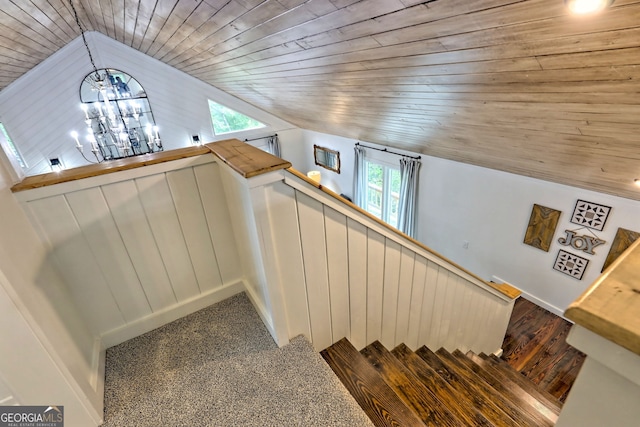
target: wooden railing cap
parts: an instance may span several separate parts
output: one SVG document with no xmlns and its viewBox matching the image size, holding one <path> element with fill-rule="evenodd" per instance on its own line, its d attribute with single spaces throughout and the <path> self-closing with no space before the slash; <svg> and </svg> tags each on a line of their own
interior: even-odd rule
<svg viewBox="0 0 640 427">
<path fill-rule="evenodd" d="M 569 306 L 565 312 L 565 316 L 578 324 L 636 354 L 640 355 L 640 280 L 640 238 L 612 264 L 607 269 L 580 297 Z"/>
</svg>

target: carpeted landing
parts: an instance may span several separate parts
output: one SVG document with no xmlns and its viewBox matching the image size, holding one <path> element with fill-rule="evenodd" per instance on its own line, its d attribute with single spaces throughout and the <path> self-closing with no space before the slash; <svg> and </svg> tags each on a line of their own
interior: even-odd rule
<svg viewBox="0 0 640 427">
<path fill-rule="evenodd" d="M 182 426 L 369 426 L 373 425 L 324 361 L 305 338 L 298 337 L 279 350 L 245 294 L 240 294 L 107 350 L 105 396 L 105 427 Z"/>
</svg>

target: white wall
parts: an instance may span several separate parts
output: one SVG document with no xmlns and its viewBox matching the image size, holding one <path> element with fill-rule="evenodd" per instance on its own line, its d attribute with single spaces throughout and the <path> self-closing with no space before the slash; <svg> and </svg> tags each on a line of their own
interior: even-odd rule
<svg viewBox="0 0 640 427">
<path fill-rule="evenodd" d="M 0 298 L 10 297 L 13 301 L 2 301 L 3 306 L 18 307 L 33 330 L 38 332 L 37 337 L 45 347 L 50 357 L 59 363 L 59 369 L 66 371 L 82 393 L 89 398 L 95 412 L 102 415 L 102 397 L 96 388 L 100 388 L 98 377 L 100 349 L 73 302 L 68 289 L 53 265 L 45 247 L 39 239 L 9 188 L 11 183 L 4 162 L 0 162 L 0 237 L 0 274 L 4 279 L 5 290 Z M 17 325 L 2 323 L 0 334 L 3 340 L 9 337 Z M 40 404 L 44 402 L 30 400 L 27 395 L 19 395 L 15 398 L 24 404 Z M 20 373 L 17 365 L 13 365 L 11 375 L 14 387 L 16 375 Z M 6 346 L 1 344 L 3 360 L 10 352 Z M 28 360 L 23 360 L 21 369 L 26 371 L 30 369 Z M 9 373 L 0 371 L 0 376 L 8 380 Z M 14 341 L 13 345 L 22 346 L 20 341 Z"/>
<path fill-rule="evenodd" d="M 432 349 L 441 348 L 490 353 L 500 349 L 513 307 L 513 300 L 490 288 L 483 282 L 411 242 L 291 174 L 286 174 L 284 183 L 277 183 L 265 189 L 273 240 L 273 266 L 277 273 L 272 285 L 281 289 L 289 338 L 304 333 L 319 351 L 346 336 L 358 350 L 378 339 L 389 349 L 403 342 L 413 349 L 426 345 Z"/>
<path fill-rule="evenodd" d="M 47 243 L 49 256 L 58 267 L 86 324 L 95 335 L 100 336 L 105 347 L 113 346 L 242 291 L 242 271 L 218 166 L 214 156 L 209 154 L 16 193 L 16 198 L 22 201 L 36 228 Z"/>
<path fill-rule="evenodd" d="M 265 136 L 294 127 L 277 118 L 180 71 L 97 32 L 89 32 L 86 36 L 97 67 L 119 69 L 131 75 L 140 82 L 146 91 L 166 150 L 188 145 L 192 134 L 199 134 L 202 141 L 206 142 L 233 137 L 241 139 Z M 70 133 L 73 129 L 84 135 L 84 116 L 80 107 L 79 90 L 82 80 L 92 69 L 81 38 L 77 38 L 0 92 L 0 119 L 29 166 L 28 175 L 50 172 L 48 158 L 59 157 L 67 168 L 87 164 L 74 147 Z M 265 123 L 268 127 L 253 131 L 214 136 L 209 113 L 207 99 L 211 99 Z"/>
<path fill-rule="evenodd" d="M 521 289 L 528 298 L 558 314 L 562 314 L 566 307 L 598 277 L 618 227 L 640 231 L 640 202 L 489 169 L 422 155 L 422 166 L 420 174 L 418 240 L 487 280 L 491 280 L 495 276 Z M 287 143 L 283 147 L 284 157 L 291 161 L 296 169 L 305 172 L 314 168 L 312 149 L 313 143 L 340 150 L 342 166 L 341 175 L 322 169 L 322 183 L 337 192 L 350 195 L 353 176 L 353 146 L 358 141 L 309 131 L 301 131 L 302 146 Z M 569 221 L 577 199 L 585 200 L 613 207 L 603 232 L 594 232 L 607 243 L 595 249 L 595 256 L 558 244 L 558 238 L 565 236 L 564 230 L 581 228 Z M 523 243 L 533 203 L 560 210 L 562 214 L 549 252 L 545 252 Z M 552 269 L 559 249 L 565 249 L 590 261 L 582 280 L 578 280 Z M 388 154 L 389 161 L 397 161 L 398 157 Z M 462 247 L 465 241 L 469 242 L 468 250 Z M 589 234 L 585 229 L 580 234 Z M 379 147 L 364 141 L 367 145 Z"/>
</svg>

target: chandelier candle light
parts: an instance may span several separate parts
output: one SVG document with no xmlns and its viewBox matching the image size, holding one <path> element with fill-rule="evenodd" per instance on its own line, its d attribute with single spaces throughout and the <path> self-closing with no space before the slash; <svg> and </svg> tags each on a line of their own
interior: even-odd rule
<svg viewBox="0 0 640 427">
<path fill-rule="evenodd" d="M 113 68 L 97 68 L 85 37 L 85 32 L 81 24 L 72 0 L 69 0 L 77 25 L 80 30 L 93 70 L 84 79 L 80 87 L 81 108 L 84 113 L 84 119 L 88 132 L 86 138 L 90 145 L 90 150 L 98 162 L 163 151 L 163 145 L 145 92 L 140 83 L 128 74 Z M 75 130 L 70 133 L 75 142 L 75 147 L 88 162 L 95 163 L 85 156 L 83 146 L 80 142 L 78 134 Z"/>
</svg>

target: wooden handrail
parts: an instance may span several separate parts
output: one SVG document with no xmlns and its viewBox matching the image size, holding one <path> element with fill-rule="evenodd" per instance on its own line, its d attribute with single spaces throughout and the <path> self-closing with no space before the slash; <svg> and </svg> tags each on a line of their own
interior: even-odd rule
<svg viewBox="0 0 640 427">
<path fill-rule="evenodd" d="M 640 282 L 638 274 L 640 267 L 640 238 L 612 263 L 606 270 L 580 297 L 569 306 L 565 312 L 565 316 L 578 324 L 636 354 L 640 355 Z"/>
<path fill-rule="evenodd" d="M 291 163 L 236 139 L 230 139 L 206 144 L 202 146 L 195 146 L 131 157 L 54 172 L 27 177 L 19 183 L 14 185 L 11 190 L 16 192 L 63 183 L 141 167 L 175 160 L 212 153 L 229 165 L 246 179 L 275 170 L 291 167 Z"/>
<path fill-rule="evenodd" d="M 106 174 L 184 158 L 212 153 L 246 179 L 276 170 L 285 169 L 292 174 L 319 189 L 339 201 L 348 205 L 390 231 L 398 235 L 478 280 L 513 300 L 521 294 L 519 290 L 507 284 L 498 284 L 484 280 L 412 238 L 405 234 L 323 186 L 312 180 L 292 167 L 291 163 L 257 148 L 236 139 L 230 139 L 207 144 L 128 158 L 97 164 L 89 165 L 62 171 L 27 177 L 21 182 L 12 187 L 12 192 L 17 192 Z"/>
<path fill-rule="evenodd" d="M 173 150 L 153 153 L 110 161 L 97 164 L 93 164 L 51 173 L 29 176 L 11 188 L 11 192 L 17 192 L 73 181 L 141 167 L 210 153 L 209 148 L 202 146 L 192 146 Z"/>
<path fill-rule="evenodd" d="M 405 234 L 378 218 L 331 190 L 323 186 L 292 167 L 288 167 L 287 171 L 298 178 L 315 187 L 342 203 L 346 204 L 353 209 L 392 232 L 398 235 L 427 252 L 469 275 L 508 298 L 514 299 L 520 296 L 521 291 L 506 283 L 499 284 L 486 281 L 438 253 L 420 242 Z"/>
</svg>

